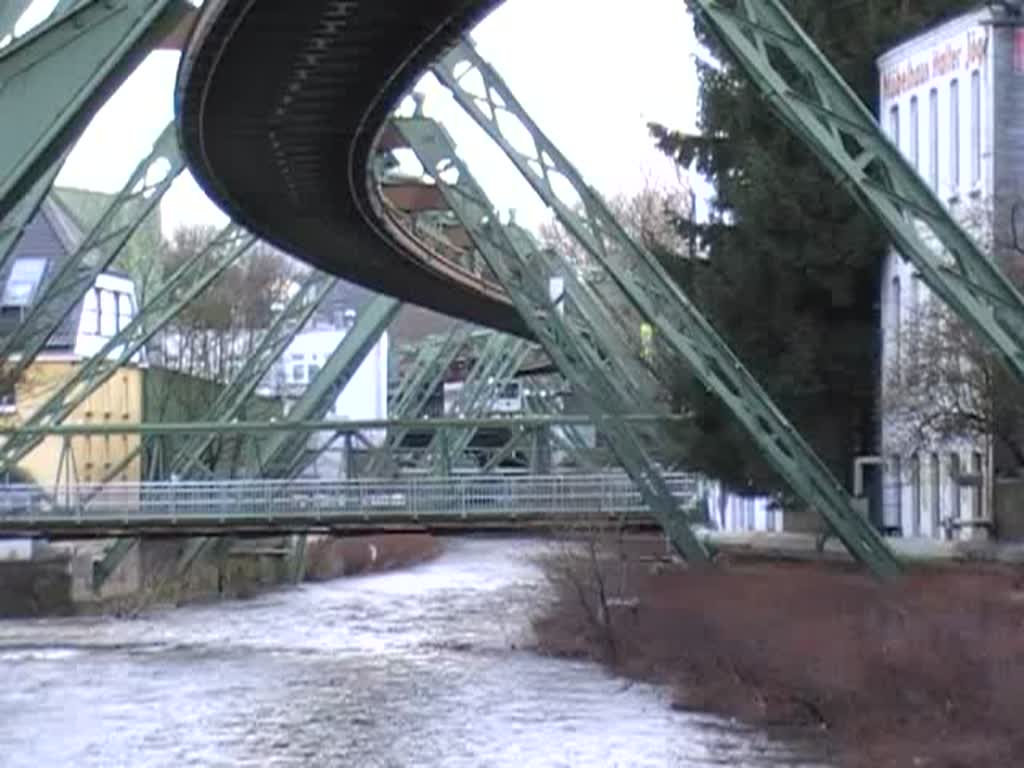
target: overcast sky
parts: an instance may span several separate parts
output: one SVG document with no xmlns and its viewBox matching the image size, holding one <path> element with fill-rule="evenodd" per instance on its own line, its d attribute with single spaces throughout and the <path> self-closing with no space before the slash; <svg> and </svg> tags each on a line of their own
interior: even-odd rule
<svg viewBox="0 0 1024 768">
<path fill-rule="evenodd" d="M 677 184 L 675 166 L 654 149 L 645 125 L 652 120 L 692 131 L 696 102 L 693 29 L 682 0 L 509 0 L 480 25 L 473 35 L 482 54 L 495 65 L 537 122 L 595 187 L 608 196 L 637 191 L 650 181 L 665 185 Z M 178 55 L 175 51 L 152 54 L 99 113 L 62 170 L 57 183 L 106 191 L 117 191 L 172 115 L 172 93 Z M 428 113 L 440 118 L 452 132 L 461 152 L 501 209 L 517 208 L 521 220 L 535 225 L 545 217 L 543 209 L 501 155 L 436 85 L 425 84 Z M 227 221 L 186 173 L 166 196 L 162 206 L 165 233 L 182 224 Z M 30 12 L 41 13 L 56 0 L 38 0 Z"/>
</svg>

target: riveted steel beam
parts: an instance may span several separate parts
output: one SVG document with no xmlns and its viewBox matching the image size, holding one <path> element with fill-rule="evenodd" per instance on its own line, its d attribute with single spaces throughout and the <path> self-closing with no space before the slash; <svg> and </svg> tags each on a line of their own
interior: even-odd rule
<svg viewBox="0 0 1024 768">
<path fill-rule="evenodd" d="M 695 565 L 708 562 L 708 553 L 690 528 L 689 522 L 637 432 L 622 417 L 630 406 L 607 363 L 612 353 L 602 346 L 601 334 L 592 329 L 588 335 L 564 319 L 557 297 L 552 297 L 550 279 L 556 274 L 532 252 L 521 250 L 501 224 L 491 204 L 455 150 L 454 144 L 436 122 L 422 118 L 392 120 L 427 171 L 436 174 L 436 182 L 451 208 L 474 241 L 478 251 L 504 287 L 530 329 L 561 372 L 579 394 L 591 419 L 606 432 L 618 461 L 627 472 L 679 554 Z"/>
<path fill-rule="evenodd" d="M 185 0 L 85 0 L 61 15 L 56 15 L 0 51 L 0 114 L 18 116 L 0 121 L 0 219 L 4 218 L 75 140 L 95 112 L 165 32 L 178 23 L 191 8 Z"/>
<path fill-rule="evenodd" d="M 61 423 L 116 371 L 131 361 L 151 338 L 185 306 L 201 293 L 252 245 L 255 238 L 233 224 L 228 226 L 202 250 L 189 259 L 160 285 L 151 298 L 128 324 L 90 358 L 83 362 L 20 427 L 35 427 Z M 0 447 L 0 472 L 10 470 L 45 438 L 40 433 L 18 432 L 8 437 Z"/>
<path fill-rule="evenodd" d="M 778 0 L 688 0 L 701 22 L 709 27 L 733 54 L 740 67 L 778 115 L 838 179 L 860 205 L 885 229 L 902 255 L 914 264 L 924 282 L 998 351 L 1014 374 L 1024 379 L 1024 298 L 967 234 L 904 156 L 886 137 L 874 117 Z"/>
<path fill-rule="evenodd" d="M 881 536 L 855 508 L 847 492 L 788 420 L 652 253 L 633 241 L 618 223 L 601 198 L 537 126 L 498 74 L 465 40 L 434 66 L 433 72 L 480 127 L 498 144 L 531 186 L 587 251 L 588 257 L 612 279 L 635 310 L 690 367 L 696 376 L 730 409 L 778 472 L 809 507 L 822 515 L 855 559 L 867 565 L 878 578 L 895 578 L 903 569 Z M 509 137 L 509 131 L 529 135 L 529 147 L 518 146 Z M 567 184 L 576 200 L 564 200 L 558 190 Z"/>
<path fill-rule="evenodd" d="M 0 345 L 0 360 L 10 361 L 17 355 L 17 361 L 8 367 L 8 373 L 15 381 L 24 372 L 60 325 L 95 282 L 96 278 L 111 264 L 142 222 L 155 208 L 173 181 L 184 168 L 184 162 L 179 152 L 172 123 L 165 128 L 148 157 L 139 164 L 122 190 L 111 202 L 96 224 L 79 246 L 77 251 L 64 260 L 33 302 L 21 324 Z"/>
</svg>

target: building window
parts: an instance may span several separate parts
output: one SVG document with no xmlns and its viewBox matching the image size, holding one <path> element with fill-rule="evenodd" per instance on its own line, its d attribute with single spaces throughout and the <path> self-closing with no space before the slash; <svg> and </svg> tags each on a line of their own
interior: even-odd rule
<svg viewBox="0 0 1024 768">
<path fill-rule="evenodd" d="M 47 263 L 46 258 L 28 257 L 23 257 L 15 260 L 5 287 L 3 297 L 3 305 L 10 307 L 28 307 L 31 303 L 42 279 Z"/>
<path fill-rule="evenodd" d="M 897 455 L 891 458 L 891 469 L 892 475 L 891 486 L 892 490 L 891 494 L 892 504 L 891 514 L 886 522 L 887 533 L 893 532 L 899 529 L 902 523 L 903 503 L 903 470 L 901 457 Z"/>
<path fill-rule="evenodd" d="M 953 452 L 949 455 L 952 497 L 952 502 L 950 510 L 950 522 L 955 522 L 961 520 L 961 497 L 962 493 L 961 478 L 961 465 L 959 453 Z"/>
<path fill-rule="evenodd" d="M 91 292 L 93 297 L 94 317 L 94 321 L 92 324 L 92 333 L 98 336 L 101 332 L 101 290 L 97 288 L 93 288 Z"/>
<path fill-rule="evenodd" d="M 939 117 L 938 90 L 932 88 L 929 95 L 929 152 L 930 156 L 929 179 L 933 191 L 937 191 L 939 183 Z"/>
<path fill-rule="evenodd" d="M 891 141 L 897 148 L 901 148 L 900 139 L 900 130 L 899 109 L 899 105 L 893 105 L 890 109 L 889 116 L 890 120 L 889 131 Z"/>
<path fill-rule="evenodd" d="M 902 309 L 901 282 L 899 276 L 892 278 L 892 309 L 893 349 L 892 364 L 895 378 L 898 382 L 902 380 Z"/>
<path fill-rule="evenodd" d="M 981 89 L 981 74 L 976 69 L 971 76 L 971 173 L 970 180 L 972 187 L 978 186 L 981 181 L 982 130 L 981 125 L 981 100 L 982 96 Z"/>
<path fill-rule="evenodd" d="M 915 537 L 920 535 L 921 529 L 921 491 L 922 475 L 920 458 L 916 455 L 911 458 L 911 518 L 907 527 L 906 532 Z"/>
<path fill-rule="evenodd" d="M 297 364 L 292 366 L 292 377 L 293 381 L 298 382 L 304 381 L 305 366 L 301 364 Z"/>
<path fill-rule="evenodd" d="M 919 105 L 917 96 L 913 96 L 910 101 L 910 123 L 909 148 L 911 161 L 915 170 L 919 170 L 920 163 L 919 150 Z"/>
<path fill-rule="evenodd" d="M 117 332 L 121 332 L 131 323 L 134 314 L 131 295 L 118 291 L 115 295 L 116 309 L 117 313 L 116 320 L 116 328 Z"/>
<path fill-rule="evenodd" d="M 107 290 L 100 290 L 99 295 L 99 329 L 98 334 L 106 338 L 111 338 L 116 334 L 117 326 L 117 300 L 114 292 Z"/>
<path fill-rule="evenodd" d="M 308 367 L 308 371 L 309 379 L 313 380 L 320 370 L 320 366 L 315 364 L 310 364 Z"/>
<path fill-rule="evenodd" d="M 16 412 L 16 387 L 14 381 L 4 376 L 0 383 L 0 413 L 8 414 Z"/>
<path fill-rule="evenodd" d="M 957 196 L 960 186 L 960 118 L 959 81 L 955 78 L 950 84 L 950 180 L 951 196 Z"/>
</svg>

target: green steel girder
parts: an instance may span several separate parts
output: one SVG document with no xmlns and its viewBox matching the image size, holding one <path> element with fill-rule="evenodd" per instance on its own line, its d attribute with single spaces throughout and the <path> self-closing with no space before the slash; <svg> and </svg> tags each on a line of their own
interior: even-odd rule
<svg viewBox="0 0 1024 768">
<path fill-rule="evenodd" d="M 692 564 L 708 562 L 708 553 L 690 528 L 688 520 L 648 452 L 643 440 L 624 418 L 629 404 L 616 384 L 614 374 L 601 364 L 609 355 L 600 349 L 601 335 L 595 328 L 587 335 L 564 320 L 562 311 L 552 301 L 548 282 L 551 275 L 527 252 L 521 251 L 497 218 L 492 205 L 457 154 L 454 145 L 437 123 L 421 118 L 394 120 L 395 124 L 425 169 L 437 175 L 438 188 L 533 333 L 563 375 L 575 388 L 594 422 L 606 432 L 617 459 L 634 483 L 676 550 Z"/>
<path fill-rule="evenodd" d="M 377 296 L 360 313 L 354 325 L 348 332 L 289 412 L 289 421 L 315 420 L 323 417 L 397 315 L 402 305 L 400 301 L 391 297 Z M 306 452 L 307 434 L 279 433 L 271 438 L 262 456 L 263 476 L 284 478 L 291 477 L 302 465 Z"/>
<path fill-rule="evenodd" d="M 55 16 L 0 51 L 0 114 L 17 117 L 0 121 L 0 220 L 5 216 L 78 137 L 91 117 L 167 29 L 180 21 L 191 6 L 183 0 L 85 0 L 67 13 Z"/>
<path fill-rule="evenodd" d="M 742 69 L 780 117 L 815 154 L 872 217 L 884 227 L 903 256 L 914 264 L 925 283 L 994 347 L 1017 377 L 1024 377 L 1024 298 L 956 221 L 902 153 L 884 135 L 871 111 L 865 106 L 778 0 L 687 0 L 698 16 L 727 46 Z"/>
<path fill-rule="evenodd" d="M 394 419 L 407 419 L 422 413 L 433 394 L 442 383 L 451 365 L 468 342 L 472 331 L 471 325 L 461 324 L 454 328 L 439 347 L 431 349 L 424 358 L 424 365 L 404 380 L 394 407 L 388 412 Z M 400 427 L 394 431 L 390 430 L 380 446 L 375 446 L 367 467 L 367 471 L 371 476 L 382 473 L 392 453 L 401 446 L 411 430 L 405 427 Z"/>
<path fill-rule="evenodd" d="M 454 410 L 453 415 L 470 418 L 481 416 L 494 395 L 519 369 L 530 351 L 530 344 L 522 339 L 495 333 L 493 345 L 489 345 L 481 355 L 465 380 Z M 450 466 L 451 458 L 460 456 L 468 447 L 477 432 L 474 428 L 461 431 L 454 439 L 448 439 L 445 452 L 433 455 L 434 470 L 438 470 L 445 466 Z M 442 430 L 428 446 L 426 458 L 429 460 L 436 449 L 435 443 L 440 435 L 448 436 Z"/>
<path fill-rule="evenodd" d="M 594 460 L 588 447 L 575 426 L 569 425 L 549 427 L 549 433 L 552 440 L 557 443 L 575 460 L 577 464 L 591 470 L 599 469 L 598 463 Z M 552 415 L 556 410 L 545 399 L 535 396 L 527 396 L 524 400 L 527 412 L 540 415 Z"/>
<path fill-rule="evenodd" d="M 603 201 L 532 120 L 497 73 L 465 40 L 434 66 L 433 71 L 467 113 L 498 144 L 545 203 L 615 283 L 639 313 L 737 417 L 773 466 L 809 507 L 822 515 L 854 558 L 867 565 L 878 578 L 896 578 L 903 569 L 881 536 L 856 509 L 844 488 L 776 406 L 719 335 L 652 254 L 632 240 L 615 219 Z M 529 150 L 518 149 L 505 131 L 515 129 L 517 123 L 531 138 Z M 562 183 L 570 186 L 582 204 L 577 211 L 556 192 Z M 466 79 L 473 72 L 484 86 L 481 94 L 467 88 Z"/>
<path fill-rule="evenodd" d="M 136 545 L 138 539 L 130 538 L 118 538 L 106 550 L 100 560 L 93 562 L 92 573 L 92 589 L 97 593 L 105 582 L 116 570 L 120 564 Z"/>
<path fill-rule="evenodd" d="M 223 389 L 207 411 L 205 420 L 228 424 L 237 417 L 261 381 L 265 379 L 275 362 L 281 358 L 288 346 L 307 323 L 336 284 L 336 278 L 320 272 L 313 272 L 303 283 L 298 291 L 275 317 L 269 329 L 243 366 Z M 171 461 L 171 471 L 182 477 L 189 477 L 198 470 L 205 455 L 219 437 L 213 434 L 200 434 L 185 443 Z"/>
<path fill-rule="evenodd" d="M 549 250 L 537 249 L 533 258 L 546 262 L 547 268 L 565 281 L 566 313 L 567 322 L 580 321 L 581 329 L 600 328 L 602 335 L 602 345 L 609 350 L 608 364 L 615 367 L 622 385 L 632 388 L 628 396 L 636 401 L 649 403 L 656 407 L 659 402 L 663 402 L 667 386 L 658 381 L 657 374 L 642 356 L 639 328 L 635 337 L 616 320 L 616 316 L 591 285 L 578 277 L 574 269 L 561 267 L 556 254 Z M 523 238 L 517 245 L 520 250 L 533 240 Z"/>
<path fill-rule="evenodd" d="M 141 223 L 153 210 L 184 166 L 175 138 L 175 129 L 173 123 L 165 128 L 149 156 L 138 165 L 126 185 L 110 204 L 76 251 L 65 260 L 34 301 L 21 324 L 0 344 L 0 360 L 10 361 L 15 354 L 19 357 L 17 363 L 9 368 L 9 375 L 16 380 L 31 363 L 66 317 L 94 284 L 96 279 L 116 257 Z"/>
<path fill-rule="evenodd" d="M 141 308 L 131 322 L 77 369 L 21 426 L 38 426 L 61 423 L 103 383 L 120 368 L 130 362 L 153 336 L 185 306 L 201 293 L 254 243 L 255 238 L 237 226 L 230 224 L 203 249 L 188 260 L 159 286 L 151 300 Z M 10 436 L 0 447 L 0 472 L 10 470 L 44 439 L 43 435 L 21 432 Z"/>
</svg>

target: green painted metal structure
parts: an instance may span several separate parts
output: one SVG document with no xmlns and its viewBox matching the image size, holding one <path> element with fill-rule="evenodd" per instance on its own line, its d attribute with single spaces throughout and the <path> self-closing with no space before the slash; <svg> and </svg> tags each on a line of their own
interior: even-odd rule
<svg viewBox="0 0 1024 768">
<path fill-rule="evenodd" d="M 680 358 L 687 361 L 695 375 L 729 407 L 780 474 L 809 507 L 821 513 L 852 555 L 883 579 L 897 577 L 902 568 L 878 532 L 855 508 L 845 489 L 792 426 L 709 323 L 652 254 L 629 238 L 600 198 L 533 121 L 500 76 L 465 40 L 433 67 L 433 72 L 468 114 L 497 143 L 536 192 L 586 250 L 595 265 L 600 265 L 631 305 Z M 519 126 L 531 140 L 530 148 L 518 148 L 508 134 Z M 559 184 L 568 184 L 582 205 L 573 208 L 574 200 L 564 201 L 557 191 Z M 482 93 L 472 88 L 482 82 Z"/>
<path fill-rule="evenodd" d="M 691 530 L 686 515 L 670 491 L 639 433 L 620 417 L 631 409 L 607 361 L 611 355 L 601 347 L 603 337 L 595 327 L 587 335 L 563 319 L 561 308 L 552 300 L 550 278 L 555 276 L 535 253 L 520 251 L 496 215 L 492 205 L 457 154 L 454 144 L 438 123 L 424 118 L 394 119 L 393 123 L 417 156 L 423 167 L 436 172 L 436 183 L 455 215 L 466 229 L 482 257 L 514 301 L 520 313 L 562 374 L 577 390 L 591 418 L 607 435 L 617 458 L 635 484 L 677 551 L 692 564 L 708 563 L 708 554 Z"/>
<path fill-rule="evenodd" d="M 276 316 L 269 329 L 244 364 L 208 409 L 205 419 L 226 424 L 237 417 L 258 386 L 266 377 L 275 363 L 321 305 L 336 283 L 336 278 L 314 271 L 303 283 L 296 293 Z M 171 461 L 170 466 L 173 474 L 184 478 L 203 475 L 202 459 L 218 436 L 211 434 L 196 436 L 181 447 Z"/>
<path fill-rule="evenodd" d="M 130 363 L 141 352 L 148 341 L 231 265 L 241 257 L 255 241 L 254 237 L 235 225 L 230 223 L 205 247 L 185 262 L 159 286 L 152 297 L 139 311 L 129 324 L 103 345 L 101 349 L 77 368 L 43 404 L 23 422 L 22 428 L 61 423 L 101 385 L 120 368 Z M 0 447 L 0 473 L 10 470 L 43 440 L 43 436 L 21 431 L 7 438 Z"/>
<path fill-rule="evenodd" d="M 378 295 L 360 313 L 355 324 L 346 334 L 340 343 L 289 411 L 289 420 L 300 421 L 323 419 L 343 389 L 400 311 L 402 304 L 399 300 Z M 308 458 L 308 435 L 281 433 L 271 439 L 262 454 L 262 476 L 273 478 L 290 478 L 301 470 Z"/>
<path fill-rule="evenodd" d="M 165 128 L 148 157 L 139 164 L 122 190 L 112 201 L 100 219 L 78 247 L 77 251 L 60 264 L 57 272 L 34 301 L 18 328 L 4 339 L 0 347 L 0 359 L 7 361 L 7 373 L 15 381 L 24 372 L 67 316 L 93 285 L 99 274 L 106 270 L 147 215 L 156 207 L 163 195 L 185 167 L 174 134 L 174 125 L 170 124 Z"/>
<path fill-rule="evenodd" d="M 1000 353 L 1010 369 L 1024 379 L 1024 297 L 966 233 L 912 165 L 885 136 L 876 119 L 778 0 L 688 0 L 700 19 L 720 38 L 775 112 L 818 157 L 869 214 L 884 227 L 903 256 L 914 264 L 926 284 Z"/>
<path fill-rule="evenodd" d="M 0 115 L 18 115 L 18 119 L 0 121 L 0 220 L 5 217 L 76 140 L 93 114 L 161 37 L 191 9 L 185 0 L 83 0 L 65 13 L 53 14 L 47 21 L 0 50 Z"/>
<path fill-rule="evenodd" d="M 657 466 L 658 451 L 671 443 L 663 428 L 627 418 L 637 404 L 670 420 L 662 401 L 664 373 L 639 354 L 638 323 L 650 323 L 659 339 L 726 403 L 795 492 L 823 516 L 853 554 L 883 578 L 895 577 L 901 569 L 881 538 L 852 505 L 849 496 L 654 257 L 628 237 L 600 199 L 527 114 L 501 78 L 466 42 L 453 48 L 432 70 L 464 109 L 503 150 L 588 254 L 588 267 L 604 279 L 581 278 L 561 255 L 540 250 L 515 227 L 503 225 L 441 127 L 419 116 L 394 121 L 477 246 L 464 257 L 474 270 L 482 262 L 500 281 L 538 339 L 581 396 L 594 424 L 609 436 L 613 449 L 684 556 L 698 562 L 706 556 L 664 490 Z M 1024 378 L 1024 299 L 962 229 L 879 128 L 873 116 L 777 0 L 687 0 L 700 20 L 716 33 L 778 114 L 882 225 L 932 290 L 997 348 L 1012 371 Z M 0 269 L 47 192 L 74 139 L 109 93 L 189 6 L 179 0 L 64 0 L 46 22 L 0 49 L 0 112 L 20 117 L 0 124 Z M 183 167 L 169 128 L 76 254 L 43 292 L 18 329 L 0 344 L 11 375 L 21 374 L 62 320 L 133 233 L 117 212 L 137 205 L 140 221 Z M 350 334 L 305 393 L 264 456 L 264 470 L 272 476 L 290 476 L 300 467 L 308 434 L 301 426 L 322 417 L 335 394 L 399 308 L 396 300 L 377 299 L 362 334 Z M 180 303 L 169 299 L 87 365 L 0 447 L 0 466 L 9 467 L 44 435 L 60 432 L 60 423 L 132 348 L 139 350 L 156 322 L 161 324 Z M 188 475 L 210 441 L 231 431 L 242 393 L 250 393 L 298 328 L 311 303 L 302 303 L 258 358 L 209 413 L 209 429 L 173 460 Z M 400 420 L 419 413 L 465 340 L 424 352 L 390 406 Z M 28 4 L 10 0 L 0 7 L 0 35 L 6 34 Z M 398 446 L 412 427 L 393 422 L 386 446 Z M 467 412 L 488 399 L 483 385 L 465 393 Z M 527 433 L 525 420 L 498 455 L 515 449 Z M 567 430 L 551 438 L 578 450 L 577 437 Z M 564 295 L 551 297 L 549 278 L 565 280 Z M 158 160 L 170 168 L 160 180 L 151 179 Z M 512 139 L 512 132 L 531 137 L 527 150 Z M 309 292 L 314 296 L 333 279 L 322 278 Z M 479 370 L 505 370 L 497 358 Z M 557 194 L 565 186 L 573 191 L 572 201 Z M 455 442 L 468 442 L 464 429 Z M 443 170 L 456 169 L 454 181 Z"/>
</svg>

